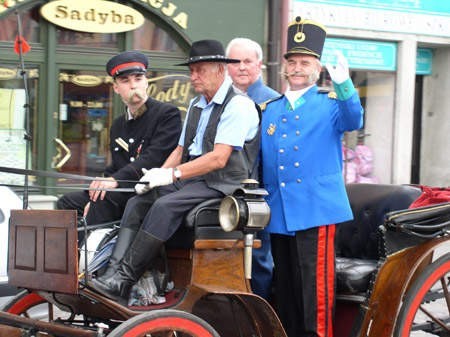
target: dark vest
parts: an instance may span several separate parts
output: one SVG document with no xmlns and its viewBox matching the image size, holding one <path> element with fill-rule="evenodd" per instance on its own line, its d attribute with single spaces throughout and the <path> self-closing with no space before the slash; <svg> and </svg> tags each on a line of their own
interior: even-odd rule
<svg viewBox="0 0 450 337">
<path fill-rule="evenodd" d="M 258 179 L 258 174 L 257 165 L 260 142 L 260 128 L 252 140 L 246 141 L 242 150 L 233 150 L 225 167 L 211 172 L 203 176 L 206 182 L 209 187 L 220 191 L 226 194 L 231 194 L 236 188 L 240 187 L 240 183 L 244 180 L 250 178 Z M 213 107 L 203 138 L 202 155 L 212 151 L 214 147 L 214 142 L 219 122 L 222 114 L 227 104 L 237 94 L 231 86 L 222 104 L 217 104 Z M 183 151 L 182 162 L 187 162 L 189 159 L 189 147 L 193 142 L 196 132 L 202 109 L 194 106 L 198 99 L 196 99 L 191 106 L 189 113 L 186 127 Z"/>
</svg>

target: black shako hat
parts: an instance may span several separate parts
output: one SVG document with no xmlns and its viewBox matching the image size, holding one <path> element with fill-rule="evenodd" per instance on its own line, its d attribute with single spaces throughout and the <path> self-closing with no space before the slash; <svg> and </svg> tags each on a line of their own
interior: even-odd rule
<svg viewBox="0 0 450 337">
<path fill-rule="evenodd" d="M 306 19 L 302 19 L 298 15 L 293 22 L 288 25 L 287 40 L 287 51 L 284 55 L 285 59 L 294 54 L 305 54 L 312 55 L 320 59 L 325 41 L 326 33 L 325 27 L 321 24 L 311 20 Z"/>
<path fill-rule="evenodd" d="M 125 51 L 113 57 L 107 62 L 106 66 L 106 70 L 108 74 L 114 78 L 122 75 L 129 74 L 134 74 L 138 73 L 141 74 L 145 74 L 147 70 L 148 64 L 148 58 L 143 54 L 137 51 Z"/>
<path fill-rule="evenodd" d="M 223 46 L 219 41 L 215 40 L 200 40 L 192 43 L 191 49 L 189 53 L 189 58 L 183 63 L 177 64 L 177 66 L 183 66 L 199 62 L 215 62 L 234 63 L 238 63 L 241 61 L 237 59 L 230 59 L 225 57 L 225 52 Z"/>
</svg>

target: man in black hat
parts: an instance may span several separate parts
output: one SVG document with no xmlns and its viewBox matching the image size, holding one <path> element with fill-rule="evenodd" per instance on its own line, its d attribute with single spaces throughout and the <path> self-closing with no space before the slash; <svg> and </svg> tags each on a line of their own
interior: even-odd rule
<svg viewBox="0 0 450 337">
<path fill-rule="evenodd" d="M 259 151 L 259 116 L 254 103 L 246 96 L 235 93 L 230 79 L 226 74 L 226 64 L 240 61 L 226 58 L 223 47 L 219 41 L 211 40 L 193 42 L 187 62 L 180 64 L 189 66 L 191 83 L 199 95 L 191 101 L 178 145 L 160 168 L 154 168 L 147 171 L 136 188 L 139 195 L 130 199 L 127 204 L 120 227 L 136 231 L 135 239 L 118 266 L 109 265 L 105 275 L 93 280 L 92 287 L 109 297 L 122 302 L 127 300 L 132 286 L 141 276 L 154 258 L 158 255 L 163 243 L 169 239 L 179 227 L 188 211 L 201 202 L 213 198 L 219 198 L 231 193 L 240 186 L 241 181 L 250 177 Z M 121 232 L 117 240 L 121 241 Z"/>
<path fill-rule="evenodd" d="M 148 81 L 146 75 L 148 64 L 148 58 L 142 53 L 135 51 L 125 51 L 111 58 L 106 65 L 107 74 L 113 77 L 113 89 L 121 98 L 125 105 L 124 114 L 114 120 L 110 130 L 110 146 L 112 162 L 104 169 L 104 179 L 95 180 L 90 184 L 90 188 L 97 189 L 114 189 L 118 187 L 131 187 L 135 185 L 123 181 L 138 181 L 142 176 L 142 168 L 159 167 L 167 156 L 175 147 L 181 131 L 181 118 L 179 110 L 173 105 L 160 102 L 148 97 L 147 93 Z M 90 225 L 119 220 L 122 216 L 127 200 L 136 193 L 117 192 L 101 190 L 90 190 L 65 194 L 57 202 L 57 209 L 76 209 L 79 216 L 85 216 L 87 224 Z M 122 250 L 126 247 L 116 247 Z M 83 231 L 79 237 L 81 239 Z"/>
<path fill-rule="evenodd" d="M 288 26 L 288 40 L 283 75 L 288 83 L 288 88 L 284 95 L 268 103 L 263 114 L 261 129 L 262 169 L 264 186 L 269 193 L 268 203 L 271 209 L 271 219 L 267 228 L 271 235 L 272 252 L 274 263 L 275 308 L 289 337 L 332 336 L 335 293 L 334 253 L 335 224 L 352 219 L 352 214 L 345 188 L 342 169 L 342 138 L 344 132 L 359 129 L 362 125 L 363 110 L 357 93 L 349 76 L 347 61 L 340 52 L 336 66 L 327 65 L 336 93 L 321 92 L 316 85 L 322 68 L 320 60 L 326 34 L 325 29 L 320 23 L 298 18 Z"/>
</svg>

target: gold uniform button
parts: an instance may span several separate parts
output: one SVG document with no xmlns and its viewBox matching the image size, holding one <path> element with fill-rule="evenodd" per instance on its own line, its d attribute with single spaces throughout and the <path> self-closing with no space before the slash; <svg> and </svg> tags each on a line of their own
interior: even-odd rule
<svg viewBox="0 0 450 337">
<path fill-rule="evenodd" d="M 295 118 L 297 120 L 299 120 L 300 116 L 299 118 L 299 115 L 296 115 Z"/>
<path fill-rule="evenodd" d="M 134 157 L 130 157 L 130 162 L 134 162 L 135 160 L 135 158 Z"/>
<path fill-rule="evenodd" d="M 284 149 L 279 149 L 279 153 L 284 153 L 285 152 Z"/>
<path fill-rule="evenodd" d="M 282 165 L 280 165 L 279 168 L 280 170 L 284 170 L 284 166 Z"/>
<path fill-rule="evenodd" d="M 300 166 L 299 162 L 295 162 L 294 165 L 295 167 L 299 167 Z"/>
<path fill-rule="evenodd" d="M 300 135 L 300 131 L 298 129 L 296 132 L 297 137 L 298 136 Z"/>
<path fill-rule="evenodd" d="M 282 187 L 285 187 L 286 184 L 283 182 L 279 185 Z"/>
<path fill-rule="evenodd" d="M 286 117 L 285 119 L 284 117 L 282 120 L 283 123 L 286 123 L 287 121 Z"/>
<path fill-rule="evenodd" d="M 299 147 L 298 146 L 294 146 L 294 151 L 298 151 Z"/>
<path fill-rule="evenodd" d="M 297 180 L 297 183 L 301 183 L 302 181 L 299 177 Z"/>
<path fill-rule="evenodd" d="M 283 134 L 282 137 L 283 138 L 287 138 L 287 134 Z"/>
</svg>

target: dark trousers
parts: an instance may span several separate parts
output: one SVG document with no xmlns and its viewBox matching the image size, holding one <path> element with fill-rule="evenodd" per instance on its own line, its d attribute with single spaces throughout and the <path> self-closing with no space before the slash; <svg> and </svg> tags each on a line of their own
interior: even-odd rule
<svg viewBox="0 0 450 337">
<path fill-rule="evenodd" d="M 295 236 L 271 234 L 272 252 L 275 265 L 274 271 L 275 303 L 276 311 L 289 337 L 333 337 L 333 321 L 335 298 L 335 252 L 334 248 L 335 238 L 335 225 L 329 225 L 296 232 Z"/>
<path fill-rule="evenodd" d="M 122 218 L 121 226 L 137 229 L 141 228 L 155 237 L 163 241 L 167 241 L 176 231 L 181 225 L 186 214 L 195 206 L 204 201 L 214 198 L 219 198 L 224 196 L 222 192 L 209 188 L 204 180 L 200 178 L 193 178 L 180 181 L 173 184 L 156 188 L 143 195 L 137 195 L 129 200 Z"/>
<path fill-rule="evenodd" d="M 127 200 L 136 194 L 132 193 L 112 192 L 107 192 L 104 200 L 97 199 L 96 203 L 91 201 L 89 211 L 86 217 L 86 221 L 87 225 L 91 225 L 120 220 L 124 211 Z M 84 208 L 88 202 L 90 202 L 88 191 L 78 191 L 65 194 L 57 201 L 56 208 L 59 209 L 68 209 L 77 210 L 77 214 L 79 217 L 83 216 Z M 84 233 L 83 231 L 79 231 L 79 242 L 83 240 Z"/>
<path fill-rule="evenodd" d="M 269 301 L 271 300 L 273 267 L 273 260 L 271 250 L 270 233 L 264 230 L 256 233 L 256 239 L 261 240 L 261 247 L 258 249 L 253 249 L 252 258 L 252 270 L 251 287 L 253 292 L 258 295 Z"/>
</svg>

